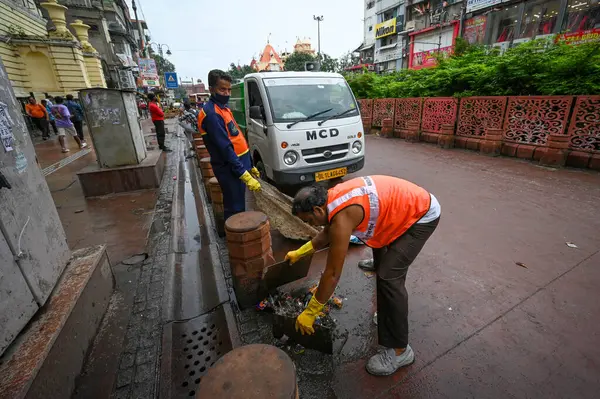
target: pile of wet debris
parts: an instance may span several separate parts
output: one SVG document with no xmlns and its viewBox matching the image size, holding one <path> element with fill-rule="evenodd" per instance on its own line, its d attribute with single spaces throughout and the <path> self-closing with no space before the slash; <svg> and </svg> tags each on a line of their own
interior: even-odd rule
<svg viewBox="0 0 600 399">
<path fill-rule="evenodd" d="M 303 312 L 317 289 L 317 284 L 306 290 L 297 290 L 291 293 L 278 289 L 256 305 L 257 311 L 268 311 L 273 312 L 273 336 L 286 346 L 290 347 L 294 353 L 302 353 L 304 348 L 314 349 L 329 354 L 333 354 L 333 341 L 335 337 L 336 321 L 331 314 L 331 310 L 343 308 L 343 298 L 335 295 L 331 297 L 321 313 L 317 318 L 314 325 L 315 333 L 311 335 L 303 335 L 295 329 L 295 321 L 299 314 Z"/>
</svg>

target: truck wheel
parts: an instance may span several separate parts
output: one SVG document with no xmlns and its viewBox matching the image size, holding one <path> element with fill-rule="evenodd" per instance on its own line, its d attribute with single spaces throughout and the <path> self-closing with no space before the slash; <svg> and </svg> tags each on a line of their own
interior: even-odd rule
<svg viewBox="0 0 600 399">
<path fill-rule="evenodd" d="M 260 174 L 260 178 L 265 181 L 268 181 L 268 177 L 267 176 L 265 167 L 263 162 L 259 159 L 256 163 L 255 165 L 258 170 Z"/>
</svg>

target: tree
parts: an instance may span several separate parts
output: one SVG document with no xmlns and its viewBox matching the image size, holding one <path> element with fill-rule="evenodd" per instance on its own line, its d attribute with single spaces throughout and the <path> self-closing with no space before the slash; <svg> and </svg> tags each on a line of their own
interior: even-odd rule
<svg viewBox="0 0 600 399">
<path fill-rule="evenodd" d="M 243 79 L 246 75 L 251 73 L 256 72 L 253 68 L 248 65 L 239 66 L 238 64 L 236 67 L 235 63 L 230 63 L 230 69 L 226 72 L 235 80 L 239 80 Z"/>
<path fill-rule="evenodd" d="M 360 57 L 357 53 L 349 52 L 340 57 L 340 58 L 338 62 L 338 72 L 343 72 L 348 68 L 352 66 L 358 65 L 360 62 Z"/>
<path fill-rule="evenodd" d="M 158 74 L 160 77 L 164 76 L 165 71 L 166 72 L 175 72 L 175 66 L 170 61 L 165 58 L 160 56 L 160 55 L 153 52 L 151 52 L 150 56 L 155 60 L 157 68 Z"/>
<path fill-rule="evenodd" d="M 326 72 L 338 72 L 339 68 L 339 63 L 337 59 L 333 58 L 328 55 L 323 53 L 322 55 L 321 66 L 320 70 Z"/>
<path fill-rule="evenodd" d="M 316 57 L 309 53 L 293 52 L 287 59 L 284 67 L 286 71 L 305 71 L 305 62 L 312 62 L 316 61 Z"/>
<path fill-rule="evenodd" d="M 175 99 L 179 100 L 183 100 L 187 98 L 188 97 L 187 92 L 183 87 L 179 86 L 178 88 L 174 89 L 174 93 Z"/>
</svg>

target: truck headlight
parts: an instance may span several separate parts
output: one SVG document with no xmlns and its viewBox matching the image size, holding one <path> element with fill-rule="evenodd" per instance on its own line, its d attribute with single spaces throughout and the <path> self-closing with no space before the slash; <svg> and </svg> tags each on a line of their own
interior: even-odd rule
<svg viewBox="0 0 600 399">
<path fill-rule="evenodd" d="M 357 154 L 361 152 L 363 146 L 361 141 L 355 141 L 352 145 L 352 152 L 355 154 Z"/>
<path fill-rule="evenodd" d="M 283 159 L 285 164 L 290 166 L 296 163 L 298 159 L 298 154 L 294 151 L 287 151 L 284 155 Z"/>
</svg>

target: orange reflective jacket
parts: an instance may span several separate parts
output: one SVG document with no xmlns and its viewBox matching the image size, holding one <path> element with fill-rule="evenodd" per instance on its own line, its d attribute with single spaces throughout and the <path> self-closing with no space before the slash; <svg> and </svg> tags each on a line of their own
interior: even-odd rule
<svg viewBox="0 0 600 399">
<path fill-rule="evenodd" d="M 408 181 L 388 176 L 375 175 L 357 178 L 341 183 L 329 190 L 327 202 L 328 217 L 329 223 L 337 213 L 351 205 L 360 205 L 364 211 L 364 218 L 353 234 L 362 240 L 371 247 L 380 248 L 390 244 L 404 233 L 415 223 L 429 211 L 431 199 L 430 194 L 424 189 Z"/>
<path fill-rule="evenodd" d="M 217 105 L 214 105 L 209 112 L 215 111 L 214 112 L 222 117 L 230 140 L 233 146 L 235 152 L 239 157 L 250 151 L 246 140 L 232 114 L 231 110 L 228 107 L 222 108 Z M 201 135 L 205 135 L 208 133 L 202 128 L 202 123 L 206 116 L 206 107 L 199 112 L 198 119 L 198 128 Z"/>
</svg>

